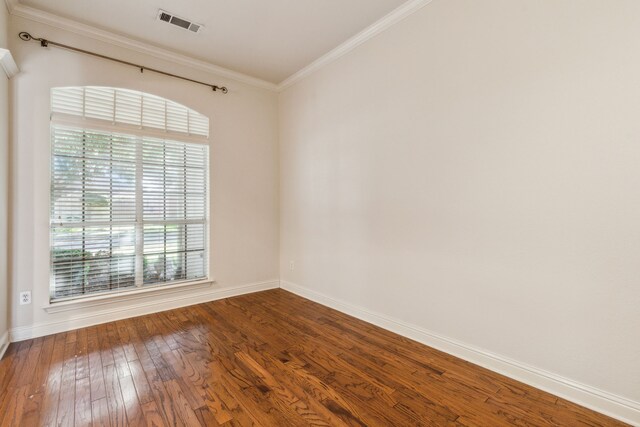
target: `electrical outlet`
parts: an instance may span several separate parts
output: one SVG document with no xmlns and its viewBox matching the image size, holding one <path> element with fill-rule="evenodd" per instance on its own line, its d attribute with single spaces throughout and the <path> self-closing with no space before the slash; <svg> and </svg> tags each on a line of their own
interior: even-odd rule
<svg viewBox="0 0 640 427">
<path fill-rule="evenodd" d="M 23 291 L 25 292 L 21 292 L 19 296 L 20 300 L 20 305 L 26 305 L 31 304 L 31 291 Z"/>
<path fill-rule="evenodd" d="M 294 261 L 290 261 L 289 266 L 289 267 L 292 272 L 295 268 L 295 263 Z"/>
</svg>

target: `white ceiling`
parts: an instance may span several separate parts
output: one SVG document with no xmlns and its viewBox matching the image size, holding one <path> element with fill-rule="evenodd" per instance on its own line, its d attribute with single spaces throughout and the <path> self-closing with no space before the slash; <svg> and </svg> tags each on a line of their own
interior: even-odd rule
<svg viewBox="0 0 640 427">
<path fill-rule="evenodd" d="M 273 83 L 279 83 L 406 2 L 406 0 L 108 0 L 20 0 L 20 3 L 122 35 L 168 49 Z M 163 9 L 176 15 L 204 25 L 204 31 L 196 34 L 156 20 L 158 9 Z"/>
</svg>

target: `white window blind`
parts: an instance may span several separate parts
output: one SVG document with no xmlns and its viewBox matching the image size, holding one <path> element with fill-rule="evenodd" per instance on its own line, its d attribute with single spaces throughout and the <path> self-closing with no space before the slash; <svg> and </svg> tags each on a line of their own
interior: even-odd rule
<svg viewBox="0 0 640 427">
<path fill-rule="evenodd" d="M 116 125 L 134 126 L 141 129 L 155 129 L 171 133 L 205 137 L 209 137 L 209 118 L 183 105 L 161 97 L 146 93 L 126 89 L 103 87 L 89 86 L 85 87 L 71 87 L 53 88 L 52 93 L 52 113 L 74 116 L 106 122 Z"/>
<path fill-rule="evenodd" d="M 130 134 L 116 131 L 92 130 L 89 121 L 82 127 L 52 124 L 51 224 L 52 300 L 75 298 L 106 292 L 115 292 L 147 286 L 203 279 L 208 275 L 207 235 L 208 231 L 208 145 Z M 65 107 L 69 111 L 79 111 L 78 105 L 74 105 L 71 97 L 67 97 Z M 84 104 L 81 109 L 101 120 L 99 109 L 90 109 Z M 86 102 L 87 96 L 76 90 L 76 102 Z M 91 103 L 95 106 L 99 97 L 118 90 L 99 92 Z"/>
</svg>

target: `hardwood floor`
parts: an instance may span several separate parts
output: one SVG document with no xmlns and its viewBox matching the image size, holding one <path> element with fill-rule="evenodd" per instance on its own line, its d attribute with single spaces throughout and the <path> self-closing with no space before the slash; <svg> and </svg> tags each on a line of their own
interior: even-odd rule
<svg viewBox="0 0 640 427">
<path fill-rule="evenodd" d="M 115 322 L 12 344 L 0 364 L 0 420 L 2 426 L 110 426 L 220 426 L 295 426 L 299 425 L 364 426 L 406 426 L 423 425 L 439 426 L 562 425 L 614 426 L 624 424 L 579 406 L 281 290 L 272 290 Z"/>
</svg>

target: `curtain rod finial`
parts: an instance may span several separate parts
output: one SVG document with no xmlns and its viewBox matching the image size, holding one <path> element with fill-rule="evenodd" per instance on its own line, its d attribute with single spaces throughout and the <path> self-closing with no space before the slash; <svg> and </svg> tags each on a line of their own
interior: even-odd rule
<svg viewBox="0 0 640 427">
<path fill-rule="evenodd" d="M 24 41 L 29 41 L 33 40 L 41 42 L 40 43 L 41 47 L 48 47 L 49 43 L 49 41 L 45 39 L 41 38 L 37 38 L 33 37 L 30 33 L 24 31 L 19 33 L 19 38 Z"/>
</svg>

